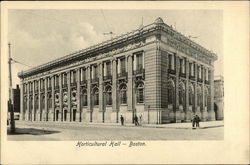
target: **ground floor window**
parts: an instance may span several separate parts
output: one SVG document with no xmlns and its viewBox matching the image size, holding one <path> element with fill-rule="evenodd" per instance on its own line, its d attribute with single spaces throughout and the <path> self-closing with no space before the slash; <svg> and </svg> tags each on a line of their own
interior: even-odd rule
<svg viewBox="0 0 250 165">
<path fill-rule="evenodd" d="M 141 83 L 137 86 L 137 93 L 136 91 L 137 97 L 137 103 L 144 103 L 144 85 L 145 84 Z"/>
<path fill-rule="evenodd" d="M 93 102 L 94 100 L 94 105 L 99 105 L 99 91 L 96 87 L 93 92 L 93 98 L 94 96 Z"/>
<path fill-rule="evenodd" d="M 85 89 L 82 93 L 81 98 L 81 105 L 83 106 L 87 106 L 87 92 Z"/>
<path fill-rule="evenodd" d="M 112 105 L 112 89 L 109 85 L 106 89 L 106 105 Z"/>
<path fill-rule="evenodd" d="M 123 104 L 127 104 L 127 86 L 126 85 L 122 85 L 120 89 L 120 103 Z"/>
</svg>

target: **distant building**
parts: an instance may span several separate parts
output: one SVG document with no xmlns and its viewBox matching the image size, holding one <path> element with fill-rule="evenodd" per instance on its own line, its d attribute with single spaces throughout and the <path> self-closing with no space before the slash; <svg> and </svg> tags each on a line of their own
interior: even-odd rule
<svg viewBox="0 0 250 165">
<path fill-rule="evenodd" d="M 215 76 L 214 81 L 214 106 L 215 116 L 216 120 L 223 120 L 224 118 L 224 80 L 223 76 Z"/>
<path fill-rule="evenodd" d="M 20 114 L 20 89 L 18 84 L 15 89 L 14 87 L 12 90 L 12 98 L 13 102 L 14 112 L 19 112 Z M 8 112 L 10 112 L 10 110 L 8 107 Z"/>
<path fill-rule="evenodd" d="M 157 18 L 154 22 L 150 24 L 128 33 L 104 42 L 33 68 L 19 73 L 18 75 L 21 80 L 21 112 L 23 120 L 36 121 L 45 121 L 112 122 L 119 122 L 119 116 L 123 115 L 126 123 L 132 123 L 134 115 L 142 116 L 142 123 L 152 123 L 189 122 L 194 114 L 199 115 L 203 121 L 211 120 L 215 120 L 214 103 L 214 62 L 217 58 L 216 54 L 208 50 L 176 31 L 170 26 L 164 23 L 161 18 Z"/>
</svg>

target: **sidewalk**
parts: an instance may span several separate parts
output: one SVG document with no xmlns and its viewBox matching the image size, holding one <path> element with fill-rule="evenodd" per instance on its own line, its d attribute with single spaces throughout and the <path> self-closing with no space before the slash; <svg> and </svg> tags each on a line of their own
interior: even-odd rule
<svg viewBox="0 0 250 165">
<path fill-rule="evenodd" d="M 44 121 L 37 121 L 33 122 L 27 121 L 19 121 L 17 122 L 26 123 L 30 123 L 28 124 L 35 123 L 42 123 L 51 125 L 52 124 L 60 124 L 65 125 L 63 124 L 70 125 L 74 125 L 79 126 L 83 125 L 100 126 L 113 126 L 130 127 L 137 127 L 156 128 L 161 128 L 178 129 L 192 129 L 192 124 L 191 122 L 185 123 L 177 123 L 159 124 L 143 124 L 140 126 L 135 126 L 134 124 L 130 123 L 125 123 L 125 125 L 123 126 L 119 123 L 101 123 L 83 122 L 62 122 Z M 224 121 L 206 121 L 204 122 L 200 122 L 200 126 L 199 129 L 213 128 L 216 127 L 223 127 L 224 125 Z"/>
</svg>

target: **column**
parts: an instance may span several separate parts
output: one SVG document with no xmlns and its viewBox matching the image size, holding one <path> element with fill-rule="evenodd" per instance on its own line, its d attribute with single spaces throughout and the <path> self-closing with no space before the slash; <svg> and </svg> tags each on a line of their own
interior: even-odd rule
<svg viewBox="0 0 250 165">
<path fill-rule="evenodd" d="M 120 58 L 118 58 L 118 62 L 117 71 L 118 75 L 121 71 L 121 69 Z"/>
<path fill-rule="evenodd" d="M 76 103 L 77 101 L 77 112 L 78 116 L 76 116 L 76 122 L 78 119 L 81 123 L 82 118 L 81 117 L 82 112 L 81 111 L 80 96 L 80 88 L 81 74 L 82 76 L 81 72 L 81 68 L 79 68 L 76 70 L 76 74 L 77 88 L 77 98 Z"/>
<path fill-rule="evenodd" d="M 195 114 L 199 113 L 197 111 L 197 81 L 198 77 L 197 79 L 198 75 L 197 68 L 197 64 L 195 63 L 193 68 L 194 68 L 195 83 L 194 86 L 194 93 L 195 97 L 194 104 Z"/>
<path fill-rule="evenodd" d="M 104 122 L 104 117 L 103 102 L 103 64 L 101 63 L 97 64 L 99 65 L 98 69 L 99 67 L 99 112 L 103 113 L 102 114 L 100 119 L 98 115 L 98 121 L 100 121 Z"/>
<path fill-rule="evenodd" d="M 70 80 L 71 76 L 71 72 L 69 70 L 67 73 L 67 107 L 68 105 L 67 110 L 67 122 L 69 118 L 69 121 L 72 121 L 72 117 L 71 106 L 71 96 L 70 98 L 71 94 L 71 88 L 70 84 L 71 86 L 70 82 L 71 84 Z"/>
<path fill-rule="evenodd" d="M 21 79 L 20 88 L 20 119 L 21 121 L 24 120 L 24 114 L 23 105 L 24 93 L 24 89 L 23 91 L 24 87 L 23 88 L 24 85 L 22 81 Z"/>
<path fill-rule="evenodd" d="M 132 112 L 131 119 L 127 119 L 128 121 L 132 123 L 133 122 L 134 110 L 135 110 L 133 106 L 133 69 L 132 67 L 128 67 L 128 77 L 127 90 L 128 88 L 127 93 L 127 97 L 128 111 Z M 132 66 L 132 56 L 130 55 L 126 58 L 128 58 L 128 66 Z"/>
<path fill-rule="evenodd" d="M 90 113 L 89 119 L 91 123 L 92 121 L 92 109 L 91 94 L 91 66 L 88 66 L 87 69 L 87 106 L 88 104 L 87 109 Z"/>
<path fill-rule="evenodd" d="M 32 103 L 33 107 L 32 105 L 33 109 L 32 107 L 32 114 L 31 112 L 32 116 L 31 114 L 31 120 L 34 121 L 35 115 L 35 81 L 33 81 L 32 85 L 32 89 L 33 93 L 32 94 Z"/>
<path fill-rule="evenodd" d="M 39 79 L 38 82 L 38 113 L 37 117 L 38 115 L 37 120 L 40 120 L 41 121 L 42 112 L 41 111 L 41 90 L 40 92 L 41 88 L 40 90 L 41 86 L 40 82 L 41 84 L 41 79 Z"/>
<path fill-rule="evenodd" d="M 51 97 L 52 101 L 52 111 L 51 114 L 52 112 L 51 116 L 51 120 L 55 121 L 55 76 L 51 76 L 51 90 L 52 88 L 51 92 L 52 98 Z"/>
<path fill-rule="evenodd" d="M 214 104 L 214 70 L 215 69 L 211 68 L 210 75 L 210 81 L 209 79 L 210 83 L 210 87 L 211 85 L 210 90 L 210 96 L 211 100 L 210 103 L 210 107 L 209 120 L 215 120 Z"/>
<path fill-rule="evenodd" d="M 205 112 L 207 112 L 205 108 L 205 69 L 203 66 L 203 69 L 201 71 L 203 72 L 202 77 L 202 101 L 201 116 L 201 120 L 205 121 L 207 117 L 207 113 Z"/>
<path fill-rule="evenodd" d="M 142 54 L 142 67 L 144 70 L 144 51 Z M 132 65 L 131 64 L 131 66 L 132 66 Z"/>
<path fill-rule="evenodd" d="M 94 65 L 92 65 L 91 68 L 92 68 L 91 71 L 91 76 L 92 74 L 91 79 L 94 79 L 94 68 L 95 70 Z"/>
<path fill-rule="evenodd" d="M 63 73 L 59 74 L 59 106 L 60 110 L 59 110 L 61 113 L 61 121 L 63 121 L 63 117 L 64 117 L 63 113 L 63 109 L 62 102 L 63 97 L 62 94 L 63 96 L 62 91 L 62 87 L 63 83 L 62 85 L 63 78 L 63 74 L 61 74 Z"/>
<path fill-rule="evenodd" d="M 176 73 L 175 71 L 176 76 L 175 89 L 175 103 L 174 107 L 175 115 L 175 122 L 181 122 L 181 112 L 179 110 L 179 79 L 180 63 L 180 58 L 176 55 L 175 61 L 176 65 L 175 68 L 176 66 Z"/>
<path fill-rule="evenodd" d="M 137 61 L 136 54 L 134 54 L 133 57 L 134 59 L 133 64 L 134 68 L 133 66 L 135 72 L 137 68 Z"/>
<path fill-rule="evenodd" d="M 47 95 L 48 97 L 47 92 L 48 83 L 48 79 L 46 76 L 45 81 L 45 121 L 48 121 L 48 104 L 47 106 L 48 102 L 47 103 L 48 100 Z"/>
<path fill-rule="evenodd" d="M 186 111 L 185 116 L 185 121 L 190 121 L 192 116 L 192 109 L 190 112 L 189 107 L 189 62 L 190 61 L 186 60 L 186 80 L 185 89 L 186 87 L 185 93 L 186 97 L 185 98 L 185 105 L 186 103 L 185 108 L 185 113 Z"/>
<path fill-rule="evenodd" d="M 106 76 L 107 70 L 106 72 L 107 67 L 106 66 L 106 62 L 104 62 L 104 77 Z"/>
<path fill-rule="evenodd" d="M 79 82 L 83 80 L 83 68 L 79 68 L 79 72 L 80 76 Z"/>
<path fill-rule="evenodd" d="M 117 98 L 117 72 L 116 61 L 114 58 L 112 61 L 112 66 L 113 64 L 112 69 L 112 101 L 113 99 L 112 106 L 113 112 L 116 112 L 116 121 L 118 124 L 118 113 L 117 102 L 119 98 Z"/>
<path fill-rule="evenodd" d="M 30 117 L 29 113 L 30 115 L 30 82 L 28 82 L 27 89 L 27 105 L 26 118 L 25 116 L 26 120 L 30 120 L 29 115 Z"/>
</svg>

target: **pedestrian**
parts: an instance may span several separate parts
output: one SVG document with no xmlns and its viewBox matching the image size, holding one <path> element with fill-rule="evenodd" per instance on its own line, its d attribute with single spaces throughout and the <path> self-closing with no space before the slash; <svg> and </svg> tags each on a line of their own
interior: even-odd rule
<svg viewBox="0 0 250 165">
<path fill-rule="evenodd" d="M 192 126 L 194 129 L 196 121 L 196 116 L 194 114 L 193 117 L 191 121 L 192 121 Z"/>
<path fill-rule="evenodd" d="M 196 127 L 200 127 L 199 126 L 200 119 L 198 115 L 196 115 L 195 118 Z"/>
<path fill-rule="evenodd" d="M 142 125 L 142 115 L 139 116 L 140 121 L 140 125 Z"/>
<path fill-rule="evenodd" d="M 138 120 L 138 118 L 136 114 L 134 118 L 135 126 L 138 126 L 139 125 Z"/>
<path fill-rule="evenodd" d="M 124 125 L 124 117 L 121 115 L 120 117 L 121 125 Z"/>
</svg>

